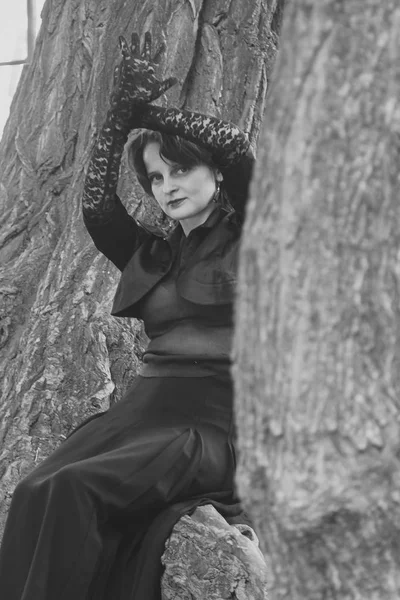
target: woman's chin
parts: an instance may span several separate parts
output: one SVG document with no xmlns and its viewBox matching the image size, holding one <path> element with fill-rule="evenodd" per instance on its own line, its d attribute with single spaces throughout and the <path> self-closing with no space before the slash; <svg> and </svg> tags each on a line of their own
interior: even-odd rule
<svg viewBox="0 0 400 600">
<path fill-rule="evenodd" d="M 173 209 L 172 210 L 169 206 L 168 209 L 168 213 L 167 211 L 168 216 L 176 220 L 181 220 L 193 217 L 196 215 L 196 211 L 192 211 L 186 207 L 182 206 L 184 205 L 180 205 L 180 206 Z"/>
</svg>

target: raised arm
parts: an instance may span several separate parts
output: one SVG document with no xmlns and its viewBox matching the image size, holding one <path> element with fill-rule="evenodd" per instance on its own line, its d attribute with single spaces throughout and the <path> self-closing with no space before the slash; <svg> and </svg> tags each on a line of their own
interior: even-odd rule
<svg viewBox="0 0 400 600">
<path fill-rule="evenodd" d="M 159 50 L 154 58 L 151 57 L 151 36 L 146 32 L 143 51 L 140 53 L 140 42 L 137 34 L 133 34 L 130 47 L 122 36 L 119 41 L 122 55 L 121 63 L 115 68 L 113 88 L 110 100 L 110 107 L 92 153 L 85 182 L 82 200 L 82 209 L 86 226 L 96 246 L 102 252 L 120 268 L 123 268 L 136 248 L 140 244 L 143 233 L 133 219 L 128 214 L 116 194 L 122 153 L 130 130 L 141 126 L 141 117 L 147 104 L 158 97 L 177 82 L 172 78 L 160 82 L 155 76 L 154 65 L 159 61 L 163 48 Z"/>
<path fill-rule="evenodd" d="M 179 136 L 207 148 L 212 154 L 215 162 L 221 170 L 224 176 L 224 184 L 234 208 L 240 212 L 244 210 L 246 200 L 254 162 L 254 153 L 246 134 L 234 124 L 211 116 L 175 108 L 165 108 L 147 105 L 142 118 L 142 126 L 148 128 Z"/>
<path fill-rule="evenodd" d="M 129 129 L 120 129 L 112 111 L 109 111 L 101 130 L 92 153 L 83 190 L 82 203 L 82 209 L 86 224 L 99 224 L 108 222 L 117 203 L 116 194 L 121 159 L 124 147 L 128 137 Z"/>
</svg>

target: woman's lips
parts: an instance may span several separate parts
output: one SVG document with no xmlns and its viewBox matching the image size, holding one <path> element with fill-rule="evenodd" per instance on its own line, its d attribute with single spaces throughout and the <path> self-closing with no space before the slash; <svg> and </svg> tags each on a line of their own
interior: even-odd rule
<svg viewBox="0 0 400 600">
<path fill-rule="evenodd" d="M 174 208 L 179 206 L 183 203 L 186 198 L 179 198 L 181 199 L 172 200 L 168 202 L 168 207 Z"/>
</svg>

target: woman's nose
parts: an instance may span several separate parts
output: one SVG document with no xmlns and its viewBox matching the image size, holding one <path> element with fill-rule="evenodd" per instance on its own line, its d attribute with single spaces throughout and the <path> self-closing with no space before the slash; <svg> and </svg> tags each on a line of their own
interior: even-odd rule
<svg viewBox="0 0 400 600">
<path fill-rule="evenodd" d="M 176 182 L 173 177 L 166 175 L 163 180 L 163 191 L 165 194 L 169 194 L 174 191 L 177 187 Z"/>
</svg>

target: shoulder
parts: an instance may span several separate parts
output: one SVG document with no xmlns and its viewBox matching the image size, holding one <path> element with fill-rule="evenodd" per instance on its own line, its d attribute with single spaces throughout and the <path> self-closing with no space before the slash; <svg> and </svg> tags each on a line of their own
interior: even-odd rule
<svg viewBox="0 0 400 600">
<path fill-rule="evenodd" d="M 251 146 L 246 153 L 236 163 L 221 168 L 225 189 L 229 199 L 236 212 L 243 218 L 244 213 L 249 191 L 249 187 L 253 172 L 253 168 L 255 163 L 255 157 Z"/>
<path fill-rule="evenodd" d="M 88 219 L 84 216 L 84 223 L 89 234 L 98 250 L 114 263 L 118 269 L 122 271 L 135 251 L 149 238 L 149 234 L 129 213 L 116 195 L 114 209 L 103 219 L 99 222 L 94 222 Z"/>
</svg>

